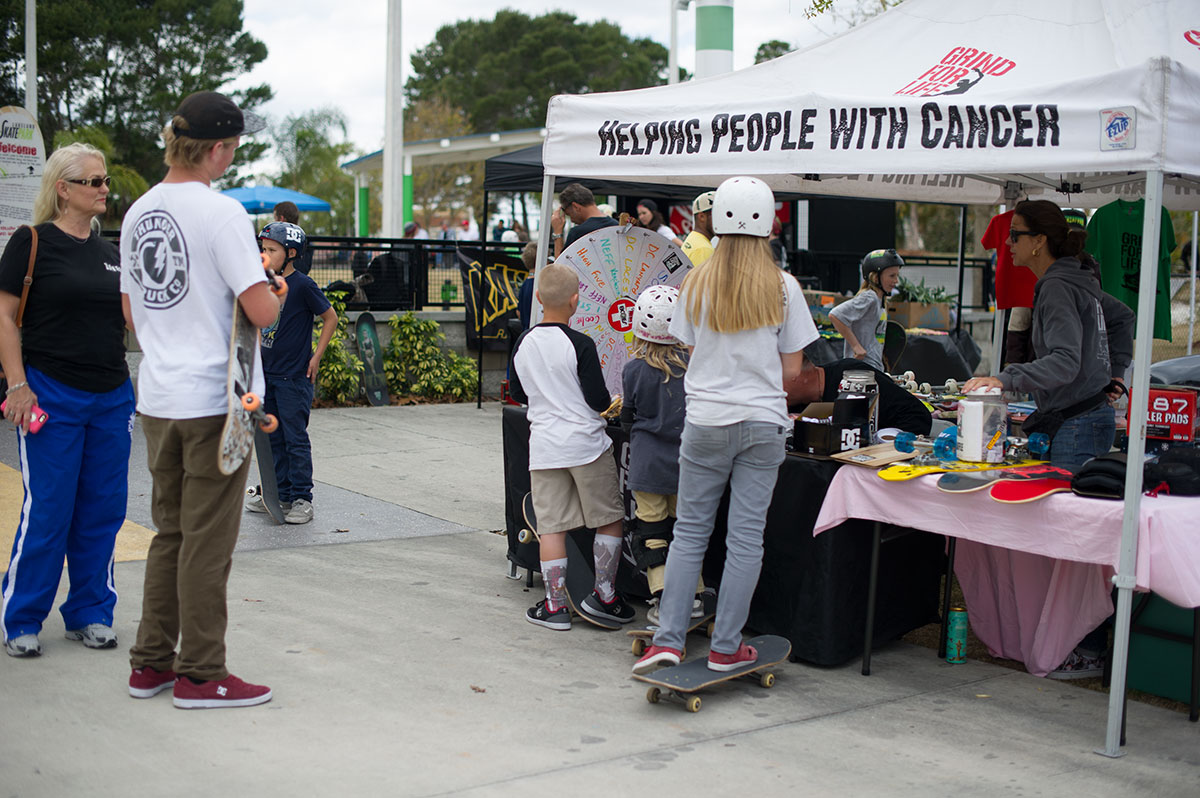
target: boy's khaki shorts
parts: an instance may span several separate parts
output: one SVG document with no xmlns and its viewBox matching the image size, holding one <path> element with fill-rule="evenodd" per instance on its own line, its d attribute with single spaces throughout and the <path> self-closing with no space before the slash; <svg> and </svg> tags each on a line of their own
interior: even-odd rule
<svg viewBox="0 0 1200 798">
<path fill-rule="evenodd" d="M 565 468 L 530 470 L 531 489 L 539 534 L 550 534 L 568 531 L 585 526 L 595 529 L 624 519 L 624 510 L 619 491 L 616 467 L 611 448 L 586 465 Z"/>
</svg>

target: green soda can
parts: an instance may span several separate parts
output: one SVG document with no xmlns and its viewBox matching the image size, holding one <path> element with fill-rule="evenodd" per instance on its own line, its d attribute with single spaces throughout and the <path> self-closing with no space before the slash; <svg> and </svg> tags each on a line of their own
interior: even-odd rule
<svg viewBox="0 0 1200 798">
<path fill-rule="evenodd" d="M 965 608 L 959 607 L 954 607 L 949 610 L 946 647 L 946 661 L 951 664 L 964 664 L 967 660 L 966 656 L 968 625 L 967 612 Z"/>
</svg>

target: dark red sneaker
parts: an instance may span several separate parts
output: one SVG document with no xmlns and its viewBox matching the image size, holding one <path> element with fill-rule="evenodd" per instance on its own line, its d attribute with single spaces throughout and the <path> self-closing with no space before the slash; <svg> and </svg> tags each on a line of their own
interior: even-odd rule
<svg viewBox="0 0 1200 798">
<path fill-rule="evenodd" d="M 161 672 L 147 666 L 142 668 L 133 669 L 129 681 L 129 694 L 135 698 L 150 698 L 172 686 L 177 678 L 174 670 L 168 670 Z"/>
<path fill-rule="evenodd" d="M 181 677 L 176 680 L 174 688 L 174 707 L 189 709 L 206 708 L 239 707 L 251 706 L 268 702 L 272 697 L 272 690 L 266 686 L 249 684 L 231 674 L 224 679 L 197 684 L 187 677 Z"/>
<path fill-rule="evenodd" d="M 751 665 L 757 661 L 757 653 L 756 649 L 743 643 L 735 654 L 724 654 L 714 651 L 710 651 L 707 664 L 708 669 L 715 671 L 724 672 L 732 671 L 744 666 Z"/>
<path fill-rule="evenodd" d="M 680 664 L 682 654 L 680 650 L 662 646 L 651 645 L 646 652 L 633 666 L 632 672 L 636 674 L 644 674 L 664 666 L 672 666 Z"/>
</svg>

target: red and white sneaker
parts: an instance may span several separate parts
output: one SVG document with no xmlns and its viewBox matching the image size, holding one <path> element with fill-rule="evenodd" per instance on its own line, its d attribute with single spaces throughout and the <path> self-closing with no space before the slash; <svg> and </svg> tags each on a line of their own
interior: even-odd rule
<svg viewBox="0 0 1200 798">
<path fill-rule="evenodd" d="M 173 686 L 177 677 L 175 672 L 169 669 L 161 672 L 147 666 L 142 668 L 133 669 L 129 681 L 129 694 L 135 698 L 150 698 Z"/>
<path fill-rule="evenodd" d="M 644 674 L 652 671 L 661 666 L 674 666 L 680 663 L 682 654 L 681 650 L 661 646 L 651 645 L 643 656 L 633 665 L 632 672 L 636 674 Z"/>
<path fill-rule="evenodd" d="M 272 690 L 266 686 L 249 684 L 231 674 L 224 679 L 196 684 L 191 679 L 181 676 L 175 681 L 173 705 L 178 708 L 191 709 L 253 706 L 267 702 L 272 698 Z"/>
<path fill-rule="evenodd" d="M 735 654 L 724 654 L 714 651 L 710 651 L 707 664 L 709 670 L 724 672 L 735 670 L 741 667 L 754 664 L 757 660 L 757 649 L 743 643 Z"/>
</svg>

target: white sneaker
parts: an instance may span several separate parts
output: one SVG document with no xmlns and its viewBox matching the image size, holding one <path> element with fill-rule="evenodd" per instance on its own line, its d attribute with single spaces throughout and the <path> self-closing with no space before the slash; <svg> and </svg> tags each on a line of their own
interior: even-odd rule
<svg viewBox="0 0 1200 798">
<path fill-rule="evenodd" d="M 87 647 L 97 649 L 113 648 L 117 646 L 117 636 L 111 627 L 100 623 L 91 623 L 80 629 L 66 630 L 65 639 L 80 641 Z"/>
<path fill-rule="evenodd" d="M 249 512 L 256 513 L 266 513 L 268 512 L 261 494 L 257 492 L 244 504 L 244 509 Z M 286 513 L 291 507 L 290 503 L 282 502 L 280 504 L 282 510 Z"/>
<path fill-rule="evenodd" d="M 651 605 L 647 613 L 647 624 L 654 626 L 659 625 L 659 619 L 658 598 L 653 598 L 649 600 Z M 696 598 L 693 603 L 693 606 L 690 617 L 694 620 L 704 617 L 704 606 L 701 598 Z"/>
<path fill-rule="evenodd" d="M 5 648 L 6 652 L 9 656 L 21 658 L 41 656 L 42 650 L 39 639 L 37 634 L 30 633 L 13 638 L 5 641 Z"/>
<path fill-rule="evenodd" d="M 313 507 L 310 501 L 302 499 L 298 499 L 293 501 L 284 518 L 284 521 L 289 524 L 303 524 L 311 522 L 314 515 Z"/>
</svg>

